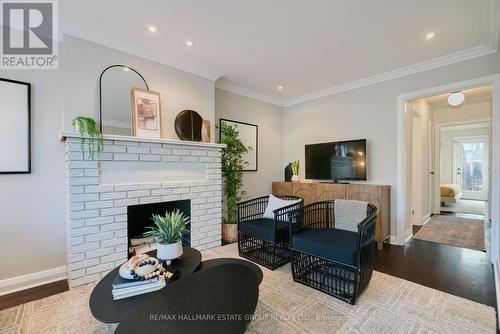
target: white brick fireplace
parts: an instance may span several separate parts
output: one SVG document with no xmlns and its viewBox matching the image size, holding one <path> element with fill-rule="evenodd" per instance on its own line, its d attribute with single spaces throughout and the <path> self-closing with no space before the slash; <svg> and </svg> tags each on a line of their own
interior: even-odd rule
<svg viewBox="0 0 500 334">
<path fill-rule="evenodd" d="M 111 270 L 127 259 L 128 251 L 127 224 L 127 206 L 189 199 L 191 204 L 191 246 L 201 250 L 221 245 L 221 212 L 222 208 L 221 153 L 223 145 L 208 143 L 187 142 L 175 140 L 148 139 L 120 136 L 104 136 L 104 151 L 92 161 L 89 157 L 84 144 L 82 153 L 81 139 L 78 134 L 73 132 L 63 132 L 62 137 L 66 144 L 67 208 L 69 280 L 72 287 L 98 280 Z"/>
</svg>

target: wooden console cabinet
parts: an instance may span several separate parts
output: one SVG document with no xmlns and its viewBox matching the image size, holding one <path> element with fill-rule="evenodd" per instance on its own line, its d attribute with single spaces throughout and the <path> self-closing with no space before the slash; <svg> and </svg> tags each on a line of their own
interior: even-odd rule
<svg viewBox="0 0 500 334">
<path fill-rule="evenodd" d="M 275 195 L 294 195 L 304 198 L 305 205 L 318 201 L 340 199 L 349 199 L 366 201 L 376 206 L 378 210 L 376 225 L 376 233 L 377 249 L 382 251 L 384 240 L 390 236 L 390 186 L 386 185 L 356 184 L 348 184 L 297 182 L 298 183 L 288 182 L 273 182 L 272 187 L 272 193 Z"/>
</svg>

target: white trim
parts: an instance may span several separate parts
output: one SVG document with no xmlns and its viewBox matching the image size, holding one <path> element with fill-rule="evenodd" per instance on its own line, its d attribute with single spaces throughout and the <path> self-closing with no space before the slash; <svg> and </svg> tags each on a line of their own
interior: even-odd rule
<svg viewBox="0 0 500 334">
<path fill-rule="evenodd" d="M 441 142 L 441 133 L 443 130 L 443 128 L 458 126 L 466 124 L 468 125 L 481 124 L 488 124 L 491 133 L 491 124 L 492 120 L 487 118 L 480 118 L 473 121 L 463 121 L 443 122 L 434 124 L 434 148 L 433 146 L 434 164 L 433 169 L 435 174 L 434 175 L 435 180 L 439 181 L 441 174 L 440 170 Z M 433 196 L 434 200 L 432 206 L 432 214 L 440 214 L 441 205 L 440 194 L 440 182 L 435 182 L 433 190 Z"/>
<path fill-rule="evenodd" d="M 484 45 L 475 47 L 419 63 L 371 76 L 358 80 L 345 83 L 321 90 L 313 92 L 300 96 L 287 99 L 282 99 L 261 93 L 237 84 L 225 79 L 219 79 L 216 83 L 217 88 L 280 106 L 287 107 L 306 102 L 352 90 L 403 77 L 468 60 L 480 57 L 496 52 L 496 48 Z"/>
<path fill-rule="evenodd" d="M 496 52 L 491 46 L 482 45 L 477 47 L 472 48 L 422 62 L 365 78 L 331 87 L 326 89 L 317 91 L 301 96 L 285 100 L 284 106 L 286 107 L 332 95 L 347 91 L 364 87 L 391 80 L 419 73 L 433 69 L 484 56 Z"/>
<path fill-rule="evenodd" d="M 46 284 L 61 280 L 64 280 L 68 278 L 66 268 L 65 266 L 61 267 L 58 267 L 38 272 L 6 279 L 0 281 L 0 296 Z"/>
<path fill-rule="evenodd" d="M 422 222 L 422 226 L 428 223 L 430 220 L 432 216 L 432 214 L 428 213 L 430 214 L 426 214 L 423 218 Z"/>
<path fill-rule="evenodd" d="M 451 132 L 459 130 L 484 129 L 483 128 L 491 129 L 490 128 L 491 119 L 488 120 L 483 122 L 475 121 L 472 122 L 468 121 L 463 121 L 463 124 L 452 125 L 442 126 L 441 132 Z"/>
<path fill-rule="evenodd" d="M 397 134 L 396 138 L 397 142 L 397 167 L 395 192 L 396 200 L 396 221 L 398 241 L 403 244 L 405 240 L 405 220 L 406 190 L 405 186 L 407 181 L 406 168 L 406 132 L 405 113 L 406 101 L 439 94 L 456 90 L 461 90 L 480 86 L 489 85 L 493 85 L 492 125 L 491 150 L 492 154 L 491 163 L 491 168 L 492 172 L 491 179 L 492 207 L 492 211 L 490 216 L 492 221 L 491 236 L 491 258 L 492 264 L 499 259 L 500 213 L 500 154 L 494 154 L 500 151 L 500 74 L 495 74 L 489 76 L 458 82 L 399 95 L 397 99 Z"/>
<path fill-rule="evenodd" d="M 176 69 L 214 81 L 222 77 L 224 75 L 217 71 L 208 71 L 167 57 L 166 54 L 157 54 L 138 48 L 132 46 L 132 44 L 113 39 L 101 34 L 96 34 L 85 31 L 85 32 L 68 28 L 64 28 L 64 34 L 91 42 L 106 47 L 115 49 L 129 54 L 133 56 L 144 58 Z"/>
<path fill-rule="evenodd" d="M 224 144 L 199 142 L 178 140 L 174 139 L 168 139 L 148 138 L 131 136 L 113 135 L 109 135 L 103 134 L 103 140 L 123 141 L 132 142 L 137 142 L 160 143 L 177 145 L 192 146 L 209 147 L 220 148 L 224 148 L 227 146 Z M 60 140 L 64 141 L 68 138 L 82 138 L 78 132 L 70 131 L 61 131 L 60 134 Z"/>
<path fill-rule="evenodd" d="M 220 80 L 216 81 L 215 87 L 223 90 L 237 94 L 255 99 L 272 104 L 283 107 L 284 106 L 285 100 L 277 98 L 272 96 L 257 92 L 248 88 L 241 86 L 227 80 L 223 79 L 218 79 Z"/>
<path fill-rule="evenodd" d="M 499 267 L 500 263 L 497 261 L 493 263 L 494 276 L 495 286 L 496 295 L 497 305 L 499 300 L 500 302 L 500 284 Z M 500 327 L 500 317 L 497 317 L 497 322 L 498 322 L 497 326 Z M 498 312 L 498 304 L 497 306 L 497 314 Z"/>
<path fill-rule="evenodd" d="M 396 236 L 392 235 L 389 238 L 389 243 L 395 245 L 400 245 L 399 240 L 400 239 Z"/>
</svg>

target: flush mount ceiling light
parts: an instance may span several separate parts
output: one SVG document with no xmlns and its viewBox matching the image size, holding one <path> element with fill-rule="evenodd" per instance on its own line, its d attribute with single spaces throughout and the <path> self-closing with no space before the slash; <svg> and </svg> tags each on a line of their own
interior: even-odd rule
<svg viewBox="0 0 500 334">
<path fill-rule="evenodd" d="M 284 88 L 282 86 L 278 86 L 277 88 L 278 90 L 282 90 Z"/>
<path fill-rule="evenodd" d="M 187 46 L 190 47 L 194 46 L 194 42 L 191 40 L 187 40 L 186 43 Z"/>
<path fill-rule="evenodd" d="M 434 38 L 435 37 L 435 33 L 433 32 L 428 32 L 425 37 L 427 39 L 425 40 L 430 40 Z"/>
<path fill-rule="evenodd" d="M 448 97 L 448 101 L 449 105 L 454 106 L 458 106 L 462 104 L 464 102 L 465 98 L 463 92 L 453 92 L 455 93 L 451 93 Z"/>
<path fill-rule="evenodd" d="M 148 25 L 148 30 L 152 33 L 154 33 L 158 31 L 157 27 L 156 27 L 152 25 L 150 25 L 149 27 Z"/>
</svg>

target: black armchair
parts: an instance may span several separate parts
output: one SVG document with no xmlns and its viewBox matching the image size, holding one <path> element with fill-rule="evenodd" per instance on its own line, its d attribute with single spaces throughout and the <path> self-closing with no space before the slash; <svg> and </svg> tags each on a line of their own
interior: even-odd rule
<svg viewBox="0 0 500 334">
<path fill-rule="evenodd" d="M 299 202 L 273 211 L 274 215 L 274 219 L 264 218 L 263 215 L 268 204 L 269 197 L 265 196 L 245 201 L 237 204 L 238 244 L 239 255 L 273 270 L 289 262 L 290 260 L 288 214 L 294 210 L 303 206 L 303 198 L 292 196 L 278 196 L 279 198 L 287 200 L 299 200 Z"/>
<path fill-rule="evenodd" d="M 289 213 L 289 224 L 291 259 L 291 266 L 294 281 L 304 284 L 343 300 L 349 303 L 354 304 L 358 296 L 367 286 L 371 278 L 373 270 L 375 250 L 375 225 L 377 213 L 376 207 L 371 204 L 367 203 L 367 215 L 357 226 L 357 231 L 341 229 L 335 227 L 335 201 L 323 201 L 304 206 Z"/>
</svg>

